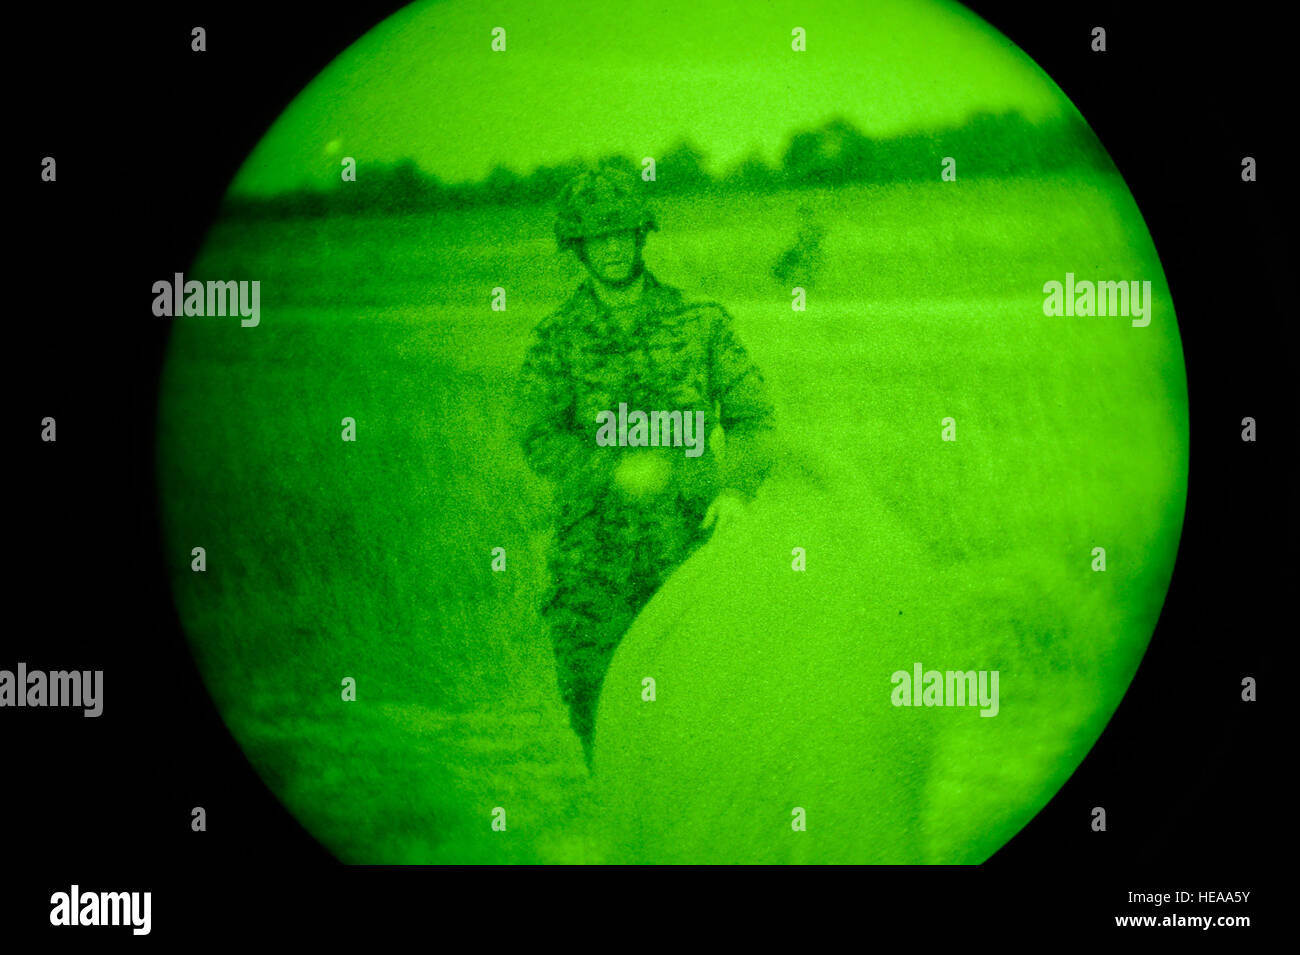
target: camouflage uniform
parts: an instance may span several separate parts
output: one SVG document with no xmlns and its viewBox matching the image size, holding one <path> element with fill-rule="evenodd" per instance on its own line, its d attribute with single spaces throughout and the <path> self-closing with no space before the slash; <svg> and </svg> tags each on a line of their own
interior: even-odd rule
<svg viewBox="0 0 1300 955">
<path fill-rule="evenodd" d="M 724 488 L 751 497 L 769 468 L 766 435 L 771 431 L 773 411 L 763 379 L 734 333 L 731 318 L 718 303 L 686 301 L 679 290 L 662 284 L 646 271 L 644 293 L 635 307 L 615 315 L 600 302 L 589 277 L 559 310 L 537 325 L 522 368 L 522 445 L 532 469 L 555 483 L 556 532 L 549 562 L 552 582 L 544 607 L 556 656 L 560 691 L 589 760 L 597 698 L 613 652 L 635 616 L 672 571 L 712 533 L 699 527 L 710 502 Z M 685 446 L 660 448 L 600 447 L 596 442 L 598 411 L 617 412 L 622 401 L 629 411 L 704 411 L 704 454 L 687 458 Z M 630 499 L 610 482 L 620 460 L 631 451 L 664 456 L 671 468 L 671 480 L 662 492 L 647 499 Z M 706 438 L 720 423 L 726 447 L 720 462 Z"/>
</svg>

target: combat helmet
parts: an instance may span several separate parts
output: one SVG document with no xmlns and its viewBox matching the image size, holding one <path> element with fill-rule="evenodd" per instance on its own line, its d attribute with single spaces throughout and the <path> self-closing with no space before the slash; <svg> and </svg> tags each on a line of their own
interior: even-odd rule
<svg viewBox="0 0 1300 955">
<path fill-rule="evenodd" d="M 638 193 L 639 181 L 634 171 L 627 172 L 605 165 L 594 170 L 581 172 L 565 185 L 559 196 L 555 232 L 557 244 L 561 249 L 569 248 L 581 239 L 601 236 L 629 229 L 657 230 L 658 226 L 648 205 Z"/>
</svg>

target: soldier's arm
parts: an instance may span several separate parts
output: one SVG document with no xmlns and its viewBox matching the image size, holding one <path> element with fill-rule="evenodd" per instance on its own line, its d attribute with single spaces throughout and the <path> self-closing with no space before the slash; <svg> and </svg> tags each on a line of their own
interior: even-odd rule
<svg viewBox="0 0 1300 955">
<path fill-rule="evenodd" d="M 764 378 L 735 333 L 731 317 L 719 307 L 712 327 L 710 349 L 712 400 L 720 409 L 720 423 L 726 433 L 721 478 L 722 488 L 740 491 L 746 498 L 752 498 L 770 470 L 773 462 L 774 407 Z"/>
<path fill-rule="evenodd" d="M 554 344 L 543 337 L 535 337 L 527 352 L 521 369 L 516 401 L 516 419 L 521 425 L 521 445 L 528 464 L 539 475 L 556 483 L 567 497 L 587 497 L 609 480 L 610 456 L 598 454 L 595 442 L 595 421 L 588 430 L 575 420 L 575 400 L 569 369 Z"/>
</svg>

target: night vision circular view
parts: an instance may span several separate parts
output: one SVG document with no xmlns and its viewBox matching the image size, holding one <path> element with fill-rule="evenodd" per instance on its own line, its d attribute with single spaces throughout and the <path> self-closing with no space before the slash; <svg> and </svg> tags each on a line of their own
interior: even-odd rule
<svg viewBox="0 0 1300 955">
<path fill-rule="evenodd" d="M 1169 289 L 1143 217 L 1102 145 L 1062 91 L 1017 47 L 969 10 L 944 0 L 606 3 L 413 3 L 356 40 L 293 100 L 240 167 L 196 262 L 155 294 L 173 323 L 158 408 L 158 475 L 176 606 L 211 697 L 257 773 L 308 831 L 342 861 L 362 863 L 980 863 L 1044 808 L 1095 744 L 1135 675 L 1163 605 L 1183 524 L 1188 462 L 1187 377 Z"/>
</svg>

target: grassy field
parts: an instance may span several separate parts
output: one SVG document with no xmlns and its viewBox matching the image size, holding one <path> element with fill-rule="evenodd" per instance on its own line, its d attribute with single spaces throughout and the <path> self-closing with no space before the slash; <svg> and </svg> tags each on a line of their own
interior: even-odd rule
<svg viewBox="0 0 1300 955">
<path fill-rule="evenodd" d="M 529 332 L 580 279 L 575 265 L 555 255 L 548 208 L 478 210 L 422 217 L 218 223 L 189 277 L 261 280 L 261 325 L 210 316 L 176 319 L 159 402 L 159 476 L 178 607 L 209 689 L 252 763 L 301 822 L 346 862 L 561 862 L 716 858 L 733 845 L 761 860 L 980 861 L 1033 816 L 1083 757 L 1120 700 L 1152 632 L 1172 569 L 1186 490 L 1186 383 L 1171 299 L 1143 222 L 1117 177 L 870 187 L 664 202 L 646 256 L 659 279 L 725 305 L 776 394 L 783 443 L 782 462 L 747 524 L 701 551 L 658 595 L 620 649 L 610 681 L 628 689 L 650 670 L 695 688 L 645 717 L 627 694 L 602 701 L 597 788 L 587 778 L 558 700 L 549 643 L 535 607 L 545 582 L 548 491 L 525 467 L 506 408 Z M 873 780 L 822 795 L 841 806 L 840 842 L 765 849 L 761 806 L 718 820 L 709 808 L 777 772 L 778 750 L 747 745 L 759 731 L 778 743 L 764 712 L 801 713 L 786 724 L 804 738 L 851 710 L 834 739 L 807 749 L 802 774 L 814 785 L 847 759 Z M 889 707 L 889 673 L 919 660 L 944 668 L 1005 668 L 1003 715 L 989 721 Z M 1042 285 L 1071 271 L 1083 279 L 1150 279 L 1156 299 L 1151 326 L 1133 329 L 1126 318 L 1045 318 Z M 829 230 L 804 313 L 768 269 L 794 238 L 804 204 Z M 725 756 L 697 766 L 693 739 L 707 728 Z M 891 808 L 848 838 L 862 799 Z M 791 546 L 808 547 L 809 573 L 790 571 Z M 191 547 L 207 548 L 207 573 L 190 572 Z M 1107 547 L 1107 573 L 1089 571 L 1093 546 Z M 956 418 L 958 441 L 940 442 L 940 420 Z M 357 680 L 357 702 L 339 700 L 343 677 Z M 491 549 L 506 548 L 507 572 L 491 572 Z M 343 417 L 357 420 L 357 442 L 340 440 Z M 507 832 L 489 828 L 496 806 L 507 808 Z M 495 286 L 507 289 L 507 311 L 489 308 Z M 718 785 L 680 786 L 705 774 Z"/>
</svg>

